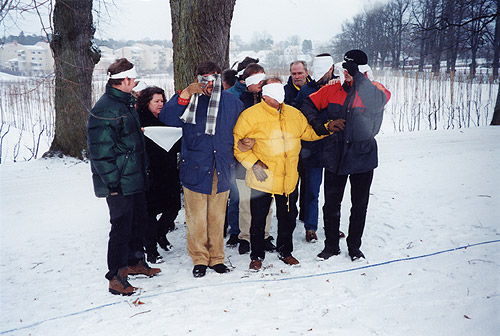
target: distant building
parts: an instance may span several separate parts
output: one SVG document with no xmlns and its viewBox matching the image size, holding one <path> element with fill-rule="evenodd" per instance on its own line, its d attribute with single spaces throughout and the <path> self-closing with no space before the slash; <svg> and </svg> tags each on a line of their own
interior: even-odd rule
<svg viewBox="0 0 500 336">
<path fill-rule="evenodd" d="M 22 75 L 35 76 L 49 74 L 54 71 L 54 63 L 49 43 L 41 41 L 34 45 L 22 45 L 15 42 L 0 46 L 0 68 L 6 69 L 14 73 L 17 73 Z"/>
<path fill-rule="evenodd" d="M 136 67 L 139 73 L 163 73 L 171 69 L 173 61 L 173 49 L 167 48 L 156 45 L 151 46 L 143 44 L 136 44 L 130 47 L 125 47 L 115 50 L 103 46 L 99 47 L 101 51 L 101 57 L 99 63 L 94 67 L 94 75 L 105 75 L 109 66 L 118 58 L 124 57 L 130 60 Z M 54 72 L 54 62 L 49 44 L 45 42 L 39 42 L 35 45 L 22 45 L 16 42 L 0 45 L 0 70 L 3 69 L 15 74 L 29 76 L 47 75 Z"/>
</svg>

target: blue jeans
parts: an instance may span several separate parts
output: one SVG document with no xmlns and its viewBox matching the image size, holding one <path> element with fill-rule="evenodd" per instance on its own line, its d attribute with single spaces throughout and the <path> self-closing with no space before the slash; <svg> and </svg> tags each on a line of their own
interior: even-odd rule
<svg viewBox="0 0 500 336">
<path fill-rule="evenodd" d="M 238 235 L 240 233 L 239 224 L 239 194 L 235 179 L 231 186 L 230 190 L 228 206 L 227 211 L 228 233 L 230 235 L 234 234 Z"/>
<path fill-rule="evenodd" d="M 322 182 L 323 176 L 323 168 L 313 167 L 304 167 L 304 174 L 303 178 L 301 188 L 304 188 L 304 210 L 304 226 L 306 230 L 312 230 L 317 231 L 318 226 L 319 204 L 319 199 L 320 187 Z"/>
</svg>

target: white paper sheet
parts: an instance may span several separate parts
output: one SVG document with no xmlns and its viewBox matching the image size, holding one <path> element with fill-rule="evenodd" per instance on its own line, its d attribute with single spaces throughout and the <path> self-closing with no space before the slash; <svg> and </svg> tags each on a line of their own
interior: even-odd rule
<svg viewBox="0 0 500 336">
<path fill-rule="evenodd" d="M 153 141 L 161 147 L 167 151 L 169 151 L 176 142 L 181 138 L 182 134 L 182 128 L 171 127 L 155 126 L 150 126 L 148 127 L 144 127 L 144 134 Z"/>
</svg>

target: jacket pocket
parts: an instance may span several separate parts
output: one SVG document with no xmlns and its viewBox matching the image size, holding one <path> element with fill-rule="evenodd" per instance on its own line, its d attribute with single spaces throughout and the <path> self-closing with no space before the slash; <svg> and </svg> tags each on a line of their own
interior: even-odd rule
<svg viewBox="0 0 500 336">
<path fill-rule="evenodd" d="M 179 175 L 182 182 L 192 185 L 195 185 L 199 183 L 200 179 L 200 164 L 193 160 L 182 158 L 181 157 L 180 164 L 180 173 Z"/>
</svg>

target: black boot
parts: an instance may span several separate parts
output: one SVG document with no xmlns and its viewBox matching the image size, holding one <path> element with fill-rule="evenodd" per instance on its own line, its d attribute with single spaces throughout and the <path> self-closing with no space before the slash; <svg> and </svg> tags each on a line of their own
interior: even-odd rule
<svg viewBox="0 0 500 336">
<path fill-rule="evenodd" d="M 162 236 L 158 238 L 158 244 L 162 249 L 169 252 L 172 247 L 171 243 L 168 240 L 166 236 Z"/>
<path fill-rule="evenodd" d="M 149 262 L 154 264 L 161 263 L 163 262 L 163 258 L 159 253 L 156 247 L 157 246 L 153 247 L 146 247 L 146 256 L 147 254 L 146 260 Z"/>
</svg>

